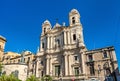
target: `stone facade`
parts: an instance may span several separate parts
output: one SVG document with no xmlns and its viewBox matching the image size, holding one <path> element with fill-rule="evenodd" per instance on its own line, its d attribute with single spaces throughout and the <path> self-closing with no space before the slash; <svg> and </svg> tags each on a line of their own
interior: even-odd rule
<svg viewBox="0 0 120 81">
<path fill-rule="evenodd" d="M 5 39 L 4 37 L 0 35 L 0 61 L 2 61 L 2 58 L 4 53 L 4 49 L 6 41 L 6 37 Z"/>
<path fill-rule="evenodd" d="M 13 52 L 6 52 L 3 54 L 2 63 L 2 64 L 7 65 L 5 64 L 10 65 L 11 64 L 12 66 L 12 64 L 16 65 L 14 64 L 19 65 L 20 64 L 21 66 L 21 63 L 26 64 L 28 67 L 27 71 L 28 73 L 27 74 L 28 76 L 34 74 L 35 74 L 35 69 L 34 65 L 36 64 L 34 64 L 35 58 L 35 54 L 31 53 L 33 52 L 28 51 L 24 51 L 20 54 Z"/>
<path fill-rule="evenodd" d="M 55 78 L 53 79 L 56 80 L 61 80 L 59 79 L 66 80 L 88 80 L 92 78 L 97 79 L 101 79 L 101 81 L 103 81 L 104 80 L 106 76 L 108 76 L 112 75 L 112 72 L 117 69 L 118 65 L 117 64 L 117 59 L 116 59 L 114 47 L 107 47 L 99 49 L 91 50 L 87 50 L 87 49 L 84 43 L 83 30 L 82 24 L 81 24 L 80 20 L 80 16 L 79 12 L 75 9 L 72 9 L 69 14 L 69 26 L 61 25 L 58 23 L 57 23 L 52 27 L 50 23 L 50 21 L 46 20 L 42 25 L 42 31 L 40 39 L 40 48 L 37 54 L 36 65 L 36 74 L 34 74 L 38 77 L 41 77 L 45 75 L 49 75 Z"/>
<path fill-rule="evenodd" d="M 27 68 L 27 76 L 34 74 L 35 76 L 40 78 L 46 75 L 48 75 L 52 76 L 54 80 L 70 81 L 79 80 L 86 80 L 95 79 L 103 81 L 107 78 L 113 79 L 115 80 L 116 79 L 116 75 L 118 75 L 118 66 L 116 57 L 115 50 L 113 46 L 106 47 L 98 49 L 90 50 L 87 49 L 84 43 L 83 30 L 83 28 L 80 19 L 80 14 L 76 9 L 72 9 L 69 14 L 69 26 L 65 26 L 65 24 L 61 25 L 58 23 L 57 23 L 52 27 L 51 23 L 47 20 L 43 22 L 42 26 L 42 30 L 40 38 L 40 47 L 37 52 L 36 55 L 34 55 L 30 52 L 28 51 L 24 51 L 19 57 L 19 54 L 16 56 L 12 58 L 2 60 L 3 64 L 11 64 L 11 68 L 13 63 L 15 68 L 16 68 L 18 64 L 22 63 L 21 62 L 25 63 L 28 67 Z M 3 51 L 1 55 L 4 56 L 8 57 L 10 54 L 3 55 Z M 5 42 L 1 44 L 4 46 L 4 45 Z"/>
<path fill-rule="evenodd" d="M 4 65 L 3 69 L 3 73 L 6 73 L 6 75 L 10 75 L 12 73 L 21 80 L 24 81 L 26 80 L 27 76 L 27 72 L 28 66 L 25 64 L 7 64 L 5 65 Z"/>
</svg>

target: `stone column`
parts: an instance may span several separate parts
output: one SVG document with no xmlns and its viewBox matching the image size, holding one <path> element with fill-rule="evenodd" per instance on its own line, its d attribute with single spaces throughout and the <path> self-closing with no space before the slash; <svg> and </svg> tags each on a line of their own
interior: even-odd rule
<svg viewBox="0 0 120 81">
<path fill-rule="evenodd" d="M 68 56 L 66 52 L 64 54 L 64 62 L 65 60 L 64 64 L 65 62 L 65 68 L 64 66 L 65 72 L 65 76 L 69 75 L 68 74 Z"/>
<path fill-rule="evenodd" d="M 53 37 L 53 46 L 55 49 L 55 37 Z"/>
<path fill-rule="evenodd" d="M 82 61 L 81 65 L 82 63 L 82 71 L 81 71 L 84 75 L 86 72 L 86 68 L 85 70 L 86 66 L 85 68 L 85 62 L 84 53 L 81 52 L 81 57 Z"/>
<path fill-rule="evenodd" d="M 64 31 L 64 45 L 68 44 L 67 43 L 66 36 L 66 31 Z"/>
<path fill-rule="evenodd" d="M 71 62 L 72 61 L 71 58 L 72 60 L 71 55 L 69 55 L 69 68 L 68 66 L 69 70 L 69 75 L 73 75 L 72 74 Z"/>
<path fill-rule="evenodd" d="M 42 39 L 40 42 L 40 51 L 42 51 Z"/>
<path fill-rule="evenodd" d="M 47 55 L 46 58 L 46 75 L 49 75 L 49 55 Z"/>
<path fill-rule="evenodd" d="M 50 68 L 49 72 L 51 77 L 53 73 L 52 72 L 52 56 L 50 56 L 50 65 L 49 63 L 50 67 L 48 68 Z"/>
<path fill-rule="evenodd" d="M 47 40 L 47 51 L 49 48 L 49 43 L 50 45 L 49 40 L 50 37 L 48 35 Z"/>
<path fill-rule="evenodd" d="M 70 35 L 69 31 L 67 32 L 68 38 L 67 36 L 68 40 L 68 46 L 70 43 Z"/>
<path fill-rule="evenodd" d="M 49 49 L 51 49 L 51 35 L 49 38 Z"/>
<path fill-rule="evenodd" d="M 51 35 L 51 50 L 53 47 L 53 37 Z"/>
<path fill-rule="evenodd" d="M 36 77 L 39 77 L 38 66 L 39 68 L 39 58 L 37 58 L 36 63 L 36 70 L 35 68 L 36 72 Z"/>
</svg>

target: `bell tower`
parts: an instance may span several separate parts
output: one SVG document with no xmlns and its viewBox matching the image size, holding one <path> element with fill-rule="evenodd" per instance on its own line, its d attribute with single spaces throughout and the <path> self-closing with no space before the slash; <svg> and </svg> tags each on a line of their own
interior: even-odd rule
<svg viewBox="0 0 120 81">
<path fill-rule="evenodd" d="M 51 30 L 51 25 L 49 21 L 47 20 L 45 20 L 42 25 L 42 35 L 43 35 L 50 30 Z"/>
<path fill-rule="evenodd" d="M 6 39 L 2 36 L 0 36 L 0 61 L 1 61 L 4 53 L 4 49 L 6 41 Z"/>
<path fill-rule="evenodd" d="M 82 25 L 81 24 L 80 19 L 80 15 L 78 11 L 76 9 L 72 9 L 69 14 L 69 22 L 70 26 Z"/>
</svg>

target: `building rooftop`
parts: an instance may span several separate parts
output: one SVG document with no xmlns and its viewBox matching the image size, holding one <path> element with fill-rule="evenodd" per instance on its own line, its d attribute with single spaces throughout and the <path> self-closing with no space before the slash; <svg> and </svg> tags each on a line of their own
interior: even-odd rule
<svg viewBox="0 0 120 81">
<path fill-rule="evenodd" d="M 6 38 L 0 35 L 0 39 L 4 40 L 5 42 L 6 40 Z"/>
</svg>

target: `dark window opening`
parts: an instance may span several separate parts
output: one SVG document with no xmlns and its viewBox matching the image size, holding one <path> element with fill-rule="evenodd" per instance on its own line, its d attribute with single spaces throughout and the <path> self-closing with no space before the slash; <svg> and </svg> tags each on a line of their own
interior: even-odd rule
<svg viewBox="0 0 120 81">
<path fill-rule="evenodd" d="M 91 75 L 95 75 L 94 65 L 90 65 L 90 73 Z"/>
<path fill-rule="evenodd" d="M 72 24 L 75 24 L 75 17 L 73 17 L 72 20 Z"/>
<path fill-rule="evenodd" d="M 106 76 L 109 76 L 111 73 L 110 69 L 108 68 L 104 69 L 106 70 Z"/>
<path fill-rule="evenodd" d="M 103 54 L 105 59 L 106 58 L 109 56 L 107 56 L 107 52 L 105 50 Z"/>
<path fill-rule="evenodd" d="M 42 43 L 42 48 L 44 48 L 44 43 Z"/>
<path fill-rule="evenodd" d="M 44 73 L 42 70 L 41 73 L 42 78 Z"/>
<path fill-rule="evenodd" d="M 12 62 L 15 63 L 15 60 Z"/>
<path fill-rule="evenodd" d="M 57 44 L 60 45 L 60 41 L 61 40 L 57 39 Z"/>
<path fill-rule="evenodd" d="M 25 63 L 25 59 L 24 57 L 24 61 Z"/>
<path fill-rule="evenodd" d="M 88 55 L 88 57 L 89 61 L 93 61 L 93 59 L 92 55 Z"/>
<path fill-rule="evenodd" d="M 74 69 L 75 73 L 75 75 L 79 75 L 79 67 L 75 67 Z"/>
<path fill-rule="evenodd" d="M 55 76 L 60 76 L 60 65 L 56 65 L 58 66 L 55 66 Z"/>
<path fill-rule="evenodd" d="M 20 59 L 18 59 L 18 63 L 20 63 Z"/>
<path fill-rule="evenodd" d="M 27 64 L 30 62 L 30 57 L 28 57 Z"/>
<path fill-rule="evenodd" d="M 73 39 L 75 42 L 76 38 L 76 34 L 73 34 Z"/>
<path fill-rule="evenodd" d="M 56 46 L 58 46 L 59 48 L 60 44 L 60 40 L 58 39 L 56 39 Z"/>
<path fill-rule="evenodd" d="M 43 61 L 41 61 L 41 65 L 43 65 Z"/>
<path fill-rule="evenodd" d="M 79 60 L 78 59 L 78 56 L 74 56 L 75 61 Z"/>
<path fill-rule="evenodd" d="M 44 34 L 46 32 L 46 28 L 44 28 Z"/>
<path fill-rule="evenodd" d="M 30 61 L 30 57 L 28 57 L 28 61 Z"/>
</svg>

